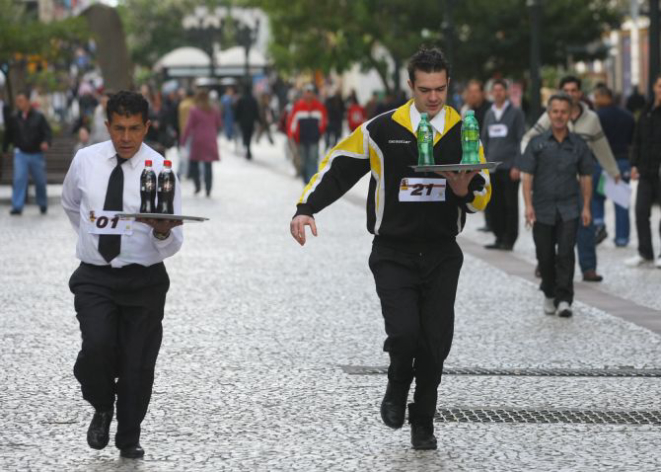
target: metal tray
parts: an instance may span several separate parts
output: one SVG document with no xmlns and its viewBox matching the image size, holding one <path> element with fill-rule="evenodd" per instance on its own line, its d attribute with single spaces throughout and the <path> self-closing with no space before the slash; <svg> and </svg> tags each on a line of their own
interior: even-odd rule
<svg viewBox="0 0 661 472">
<path fill-rule="evenodd" d="M 185 221 L 198 222 L 208 221 L 209 218 L 193 216 L 183 215 L 164 214 L 158 213 L 117 213 L 117 216 L 122 217 L 131 218 L 154 219 L 177 220 Z"/>
<path fill-rule="evenodd" d="M 473 164 L 446 164 L 442 165 L 420 166 L 409 166 L 416 172 L 441 172 L 454 171 L 452 172 L 465 171 L 480 170 L 484 169 L 491 170 L 495 169 L 502 162 L 485 162 L 487 163 Z"/>
</svg>

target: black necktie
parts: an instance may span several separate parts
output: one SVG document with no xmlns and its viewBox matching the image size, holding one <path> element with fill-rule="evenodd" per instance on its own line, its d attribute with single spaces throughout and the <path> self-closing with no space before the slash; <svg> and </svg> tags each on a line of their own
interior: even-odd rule
<svg viewBox="0 0 661 472">
<path fill-rule="evenodd" d="M 121 167 L 123 163 L 128 161 L 128 159 L 124 159 L 117 155 L 116 157 L 118 162 L 110 175 L 108 183 L 107 191 L 103 211 L 117 211 L 121 212 L 123 209 L 123 193 L 124 179 Z M 98 249 L 104 259 L 109 262 L 120 254 L 121 240 L 121 235 L 100 235 Z"/>
</svg>

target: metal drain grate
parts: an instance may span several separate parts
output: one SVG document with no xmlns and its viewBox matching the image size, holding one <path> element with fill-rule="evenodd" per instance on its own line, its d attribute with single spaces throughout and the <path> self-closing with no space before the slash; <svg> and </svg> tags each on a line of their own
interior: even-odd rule
<svg viewBox="0 0 661 472">
<path fill-rule="evenodd" d="M 645 425 L 661 425 L 661 411 L 614 411 L 592 410 L 575 410 L 571 409 L 563 410 L 505 409 L 476 409 L 442 408 L 437 411 L 436 419 L 442 422 L 501 423 L 531 423 L 535 424 L 548 423 L 583 424 Z"/>
<path fill-rule="evenodd" d="M 444 369 L 444 375 L 500 376 L 538 376 L 561 377 L 634 377 L 657 378 L 661 377 L 661 369 L 612 368 L 594 369 L 585 368 L 579 369 L 543 368 L 501 369 L 473 368 L 457 368 L 449 367 Z M 387 374 L 388 367 L 376 366 L 353 366 L 341 366 L 344 372 L 350 375 L 383 375 Z"/>
</svg>

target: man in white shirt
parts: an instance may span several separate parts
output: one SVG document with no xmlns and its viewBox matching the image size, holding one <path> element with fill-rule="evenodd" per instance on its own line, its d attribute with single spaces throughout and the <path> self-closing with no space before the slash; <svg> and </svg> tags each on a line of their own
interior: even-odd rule
<svg viewBox="0 0 661 472">
<path fill-rule="evenodd" d="M 145 454 L 140 445 L 140 426 L 149 405 L 154 377 L 154 369 L 162 338 L 162 321 L 169 280 L 163 261 L 178 252 L 184 239 L 180 222 L 165 220 L 147 220 L 133 221 L 117 219 L 117 212 L 137 213 L 140 208 L 140 176 L 147 160 L 151 161 L 157 174 L 163 165 L 163 158 L 142 142 L 149 127 L 147 101 L 138 93 L 122 91 L 112 96 L 107 105 L 107 126 L 111 140 L 81 149 L 75 156 L 64 182 L 62 194 L 62 205 L 78 235 L 76 254 L 81 262 L 69 281 L 82 334 L 82 345 L 73 371 L 80 383 L 83 396 L 96 410 L 87 434 L 88 445 L 95 449 L 103 449 L 109 441 L 109 429 L 116 399 L 118 424 L 115 442 L 123 458 L 141 458 Z M 174 213 L 182 212 L 179 186 L 175 185 Z"/>
</svg>

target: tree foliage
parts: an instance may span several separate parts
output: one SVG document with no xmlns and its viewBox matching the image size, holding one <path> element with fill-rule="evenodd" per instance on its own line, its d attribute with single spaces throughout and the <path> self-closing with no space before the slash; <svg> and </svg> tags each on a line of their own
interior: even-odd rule
<svg viewBox="0 0 661 472">
<path fill-rule="evenodd" d="M 70 45 L 88 39 L 90 34 L 82 18 L 70 18 L 63 20 L 46 23 L 39 22 L 36 18 L 31 18 L 26 15 L 23 8 L 12 0 L 0 0 L 0 63 L 5 64 L 12 62 L 19 55 L 38 55 L 48 61 L 56 61 L 62 59 L 67 59 L 71 50 Z"/>
<path fill-rule="evenodd" d="M 153 66 L 162 56 L 176 48 L 188 45 L 198 47 L 206 51 L 210 50 L 211 40 L 208 36 L 195 34 L 185 30 L 182 23 L 185 16 L 192 14 L 197 6 L 205 6 L 212 9 L 218 6 L 236 4 L 240 2 L 230 0 L 124 0 L 117 7 L 126 32 L 128 45 L 132 60 L 136 64 L 148 67 Z M 234 40 L 228 28 L 220 36 L 213 39 L 219 41 L 224 48 L 234 44 Z"/>
<path fill-rule="evenodd" d="M 517 78 L 524 77 L 529 65 L 530 19 L 526 0 L 473 0 L 469 1 L 389 0 L 331 0 L 323 2 L 316 0 L 251 0 L 251 4 L 262 8 L 269 14 L 272 35 L 271 52 L 277 67 L 288 71 L 320 70 L 342 72 L 357 63 L 366 68 L 375 68 L 379 73 L 387 91 L 397 86 L 392 69 L 393 65 L 401 65 L 423 43 L 443 46 L 446 42 L 441 26 L 447 11 L 442 7 L 450 2 L 454 4 L 453 18 L 455 50 L 453 56 L 455 77 L 462 79 L 490 76 L 495 73 Z M 569 53 L 576 59 L 603 57 L 604 49 L 586 47 L 599 41 L 603 33 L 616 24 L 620 16 L 615 3 L 609 0 L 547 0 L 543 2 L 542 59 L 545 65 L 564 64 Z"/>
</svg>

